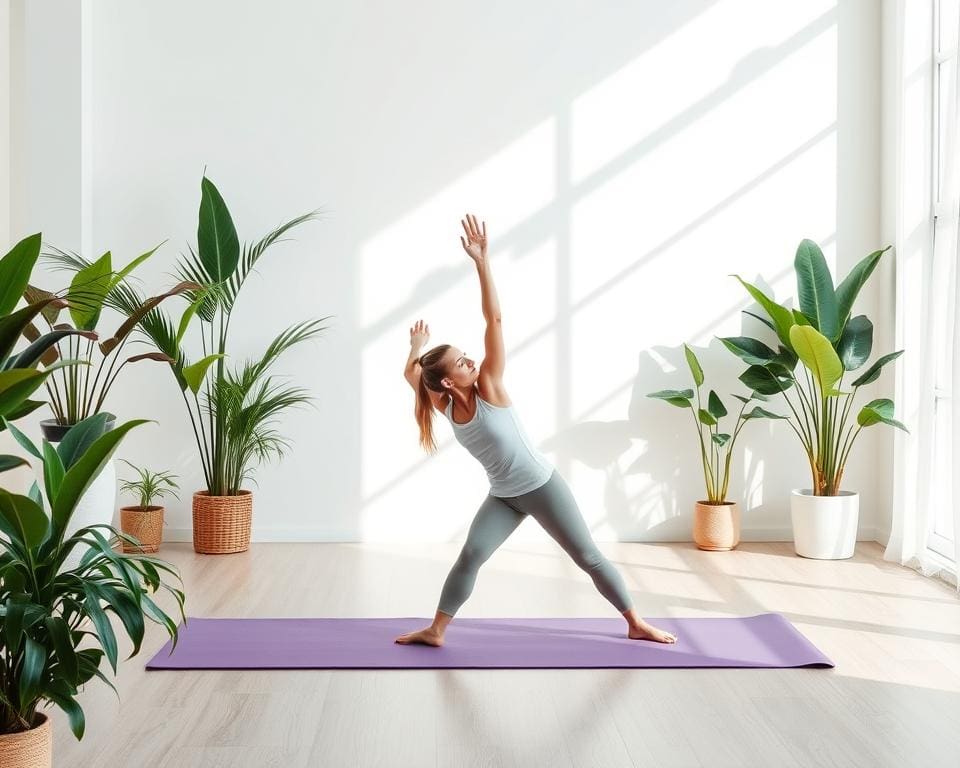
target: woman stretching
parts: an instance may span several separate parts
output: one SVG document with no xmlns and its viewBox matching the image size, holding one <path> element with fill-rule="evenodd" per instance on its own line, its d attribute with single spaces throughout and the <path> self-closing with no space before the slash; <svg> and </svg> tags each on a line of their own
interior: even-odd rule
<svg viewBox="0 0 960 768">
<path fill-rule="evenodd" d="M 677 636 L 649 625 L 636 613 L 622 577 L 597 548 L 564 479 L 530 443 L 501 381 L 505 363 L 499 304 L 487 258 L 486 222 L 479 226 L 474 215 L 461 221 L 467 237 L 460 237 L 464 249 L 476 265 L 480 279 L 483 315 L 486 322 L 484 359 L 478 369 L 462 350 L 442 344 L 419 356 L 429 337 L 429 327 L 419 319 L 411 329 L 411 350 L 404 374 L 416 393 L 416 412 L 422 448 L 433 454 L 436 450 L 432 429 L 433 409 L 440 410 L 450 421 L 456 438 L 485 468 L 492 488 L 473 519 L 464 545 L 444 584 L 434 620 L 429 627 L 397 637 L 395 642 L 442 646 L 446 627 L 471 593 L 480 567 L 528 515 L 534 518 L 591 578 L 599 591 L 626 618 L 629 638 L 674 643 Z"/>
</svg>

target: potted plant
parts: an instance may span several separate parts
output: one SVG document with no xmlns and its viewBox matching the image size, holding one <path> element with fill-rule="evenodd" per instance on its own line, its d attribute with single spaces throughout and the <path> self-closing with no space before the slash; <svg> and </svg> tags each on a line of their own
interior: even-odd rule
<svg viewBox="0 0 960 768">
<path fill-rule="evenodd" d="M 877 380 L 884 366 L 902 355 L 902 350 L 879 357 L 845 389 L 844 377 L 866 365 L 872 351 L 873 325 L 865 315 L 852 316 L 853 303 L 887 248 L 873 252 L 860 261 L 836 287 L 819 245 L 807 238 L 800 243 L 795 256 L 799 310 L 780 305 L 755 286 L 735 276 L 763 309 L 766 317 L 749 313 L 765 324 L 776 336 L 777 351 L 762 341 L 749 337 L 732 337 L 720 339 L 728 349 L 749 365 L 739 379 L 756 393 L 768 396 L 780 395 L 793 415 L 786 420 L 803 445 L 811 473 L 811 488 L 792 490 L 791 511 L 795 549 L 800 556 L 822 559 L 844 559 L 853 555 L 856 540 L 859 505 L 859 494 L 841 489 L 844 468 L 861 430 L 881 422 L 906 431 L 906 427 L 894 418 L 894 402 L 886 398 L 875 399 L 864 405 L 852 421 L 853 403 L 859 388 Z"/>
<path fill-rule="evenodd" d="M 748 397 L 732 395 L 742 403 L 732 434 L 720 431 L 720 419 L 728 415 L 728 411 L 715 391 L 711 389 L 704 409 L 701 394 L 701 387 L 705 381 L 704 372 L 693 350 L 684 343 L 685 357 L 696 387 L 696 396 L 693 389 L 677 390 L 666 390 L 650 393 L 648 397 L 660 399 L 674 406 L 690 410 L 699 442 L 707 499 L 696 501 L 694 513 L 693 539 L 701 550 L 722 551 L 734 549 L 740 541 L 740 509 L 736 502 L 727 501 L 732 456 L 737 437 L 747 421 L 760 418 L 780 419 L 785 417 L 767 411 L 758 405 L 745 412 L 753 400 L 767 398 L 754 392 Z"/>
<path fill-rule="evenodd" d="M 116 421 L 114 415 L 103 410 L 110 390 L 126 365 L 146 360 L 168 362 L 169 358 L 160 352 L 152 351 L 120 358 L 133 330 L 144 316 L 166 299 L 199 287 L 185 280 L 166 293 L 146 299 L 121 311 L 124 318 L 112 335 L 102 340 L 96 329 L 109 296 L 120 290 L 133 270 L 156 252 L 158 246 L 133 260 L 121 270 L 114 273 L 110 251 L 92 263 L 78 255 L 53 248 L 43 256 L 57 268 L 74 273 L 66 294 L 67 308 L 76 331 L 58 340 L 38 361 L 45 367 L 54 366 L 61 357 L 68 356 L 85 364 L 82 370 L 76 367 L 60 369 L 45 381 L 54 418 L 40 421 L 44 437 L 53 444 L 62 440 L 77 423 L 97 414 L 105 415 L 104 430 L 110 430 Z M 78 504 L 73 517 L 73 524 L 77 527 L 96 522 L 112 523 L 116 503 L 116 473 L 113 461 L 108 461 Z M 52 332 L 69 327 L 58 322 L 59 308 L 52 305 L 39 315 Z M 24 294 L 28 301 L 39 300 L 53 295 L 33 286 L 27 286 Z M 41 336 L 35 324 L 30 324 L 25 335 L 30 339 Z M 113 302 L 112 309 L 120 309 Z"/>
<path fill-rule="evenodd" d="M 44 438 L 40 449 L 5 419 L 4 423 L 18 443 L 42 465 L 44 493 L 35 482 L 25 497 L 0 489 L 0 619 L 3 627 L 0 642 L 0 766 L 16 768 L 52 765 L 52 724 L 40 708 L 55 705 L 64 710 L 76 739 L 83 738 L 85 716 L 75 697 L 83 685 L 96 676 L 114 687 L 99 668 L 105 655 L 115 674 L 118 660 L 117 637 L 107 613 L 115 613 L 133 644 L 131 657 L 139 652 L 145 631 L 144 617 L 164 626 L 176 645 L 179 625 L 148 596 L 162 587 L 174 595 L 184 623 L 184 592 L 161 581 L 161 571 L 181 580 L 175 568 L 163 560 L 115 552 L 108 537 L 126 537 L 105 523 L 86 526 L 68 535 L 69 522 L 78 501 L 127 432 L 145 420 L 132 420 L 94 438 L 102 427 L 91 417 L 78 423 L 56 447 Z M 67 567 L 68 556 L 74 549 L 83 553 L 76 568 Z"/>
<path fill-rule="evenodd" d="M 193 528 L 194 550 L 201 553 L 233 553 L 249 549 L 253 505 L 252 492 L 244 487 L 257 463 L 282 455 L 287 443 L 275 428 L 276 419 L 288 409 L 311 401 L 304 388 L 280 385 L 268 373 L 279 357 L 290 347 L 317 336 L 325 328 L 319 324 L 328 318 L 303 322 L 286 329 L 273 340 L 260 358 L 228 369 L 226 362 L 230 324 L 242 287 L 268 249 L 294 227 L 318 217 L 315 210 L 281 225 L 256 243 L 241 247 L 230 212 L 212 180 L 202 177 L 196 251 L 192 247 L 178 266 L 181 279 L 200 286 L 186 293 L 192 302 L 175 325 L 159 306 L 142 317 L 138 326 L 160 351 L 171 358 L 170 366 L 187 408 L 201 460 L 206 487 L 193 494 Z M 181 345 L 193 320 L 199 321 L 203 356 L 192 363 Z M 135 306 L 141 299 L 135 290 L 126 286 L 111 295 L 121 308 Z"/>
<path fill-rule="evenodd" d="M 121 480 L 121 490 L 135 495 L 139 501 L 136 505 L 121 507 L 121 530 L 140 544 L 123 541 L 122 546 L 124 553 L 141 552 L 154 553 L 158 551 L 162 538 L 162 530 L 164 523 L 164 507 L 152 503 L 168 495 L 178 498 L 176 491 L 178 487 L 174 479 L 176 476 L 169 472 L 152 472 L 148 469 L 137 467 L 126 460 L 122 460 L 138 474 L 137 480 Z"/>
</svg>

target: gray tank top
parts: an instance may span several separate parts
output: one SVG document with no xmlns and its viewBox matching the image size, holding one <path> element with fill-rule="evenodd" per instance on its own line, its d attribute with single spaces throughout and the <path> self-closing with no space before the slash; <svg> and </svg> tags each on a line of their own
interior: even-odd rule
<svg viewBox="0 0 960 768">
<path fill-rule="evenodd" d="M 554 468 L 550 462 L 530 442 L 513 406 L 496 406 L 484 400 L 477 391 L 475 416 L 468 422 L 462 425 L 455 422 L 452 415 L 453 399 L 449 401 L 444 412 L 451 424 L 457 441 L 469 451 L 483 466 L 487 473 L 491 487 L 490 494 L 499 497 L 515 497 L 539 488 L 549 480 Z"/>
</svg>

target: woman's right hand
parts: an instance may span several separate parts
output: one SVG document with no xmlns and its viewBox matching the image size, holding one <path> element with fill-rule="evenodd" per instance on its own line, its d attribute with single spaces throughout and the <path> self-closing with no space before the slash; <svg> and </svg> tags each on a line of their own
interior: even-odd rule
<svg viewBox="0 0 960 768">
<path fill-rule="evenodd" d="M 463 248 L 471 258 L 479 266 L 485 262 L 487 249 L 487 237 L 485 221 L 480 225 L 477 224 L 476 217 L 471 214 L 466 214 L 466 220 L 461 219 L 461 223 L 467 235 L 466 241 L 462 235 L 460 238 Z"/>
</svg>

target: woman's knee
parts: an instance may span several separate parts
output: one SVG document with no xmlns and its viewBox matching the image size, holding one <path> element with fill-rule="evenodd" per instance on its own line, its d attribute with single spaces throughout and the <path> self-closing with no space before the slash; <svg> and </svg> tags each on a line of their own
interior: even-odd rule
<svg viewBox="0 0 960 768">
<path fill-rule="evenodd" d="M 604 556 L 597 548 L 578 551 L 574 558 L 576 563 L 581 569 L 589 571 L 600 567 L 607 561 Z"/>
</svg>

